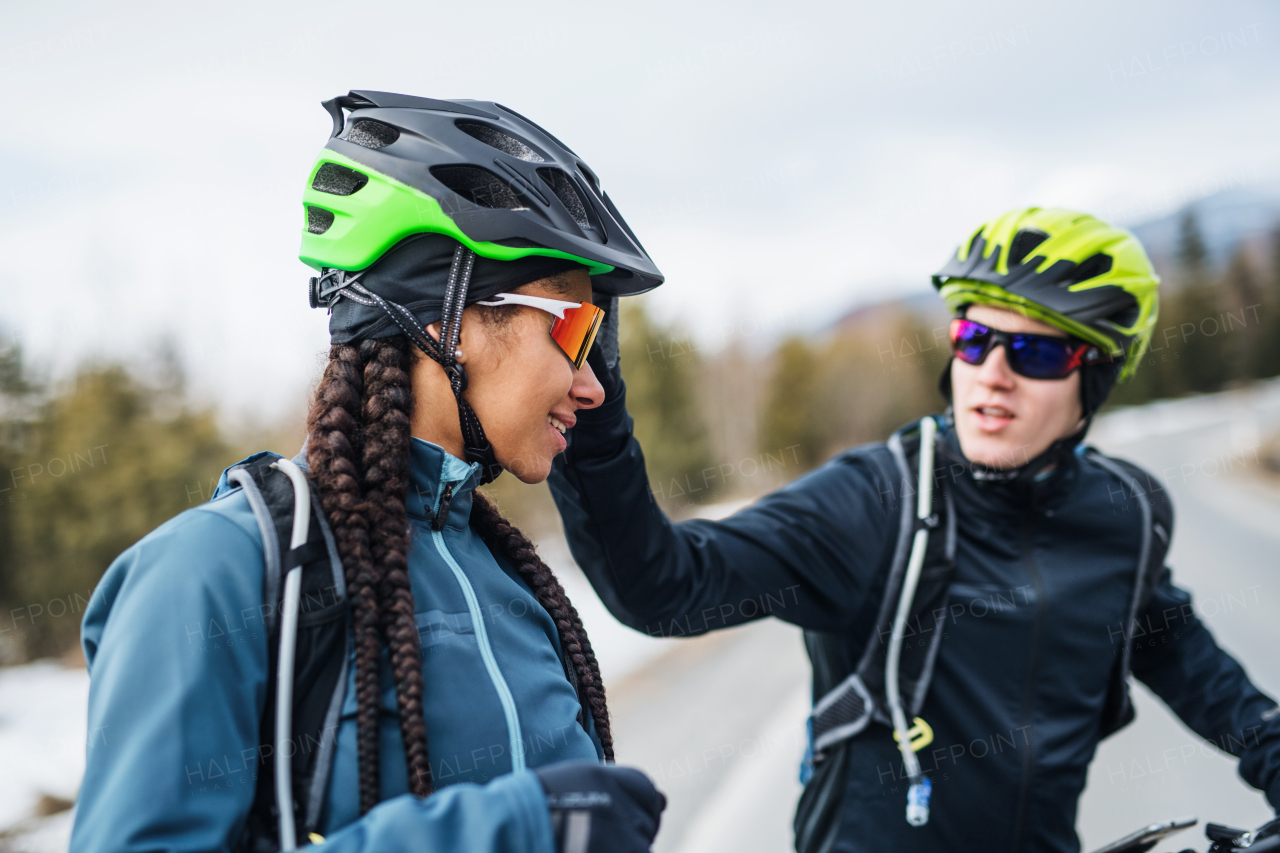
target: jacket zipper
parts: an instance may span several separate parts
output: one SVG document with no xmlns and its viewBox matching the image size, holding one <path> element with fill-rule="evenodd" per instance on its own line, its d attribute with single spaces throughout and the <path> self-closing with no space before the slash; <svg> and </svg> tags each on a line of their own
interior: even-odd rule
<svg viewBox="0 0 1280 853">
<path fill-rule="evenodd" d="M 473 587 L 445 544 L 442 530 L 433 529 L 431 534 L 435 547 L 452 571 L 466 599 L 480 653 L 491 681 L 503 707 L 508 731 L 514 773 L 526 769 L 521 728 L 515 702 L 491 648 L 483 615 Z M 435 511 L 439 513 L 442 491 L 437 495 Z M 449 483 L 449 487 L 456 487 L 461 483 Z"/>
<path fill-rule="evenodd" d="M 1046 604 L 1044 587 L 1036 563 L 1031 538 L 1031 517 L 1027 515 L 1021 530 L 1023 561 L 1036 593 L 1036 614 L 1030 655 L 1023 687 L 1021 714 L 1024 733 L 1029 733 L 1034 706 L 1035 679 L 1045 617 Z M 1022 763 L 1022 774 L 1015 817 L 1012 851 L 1016 853 L 1020 850 L 1025 816 L 1035 764 L 1035 745 L 1033 737 L 1025 736 L 1026 742 Z"/>
</svg>

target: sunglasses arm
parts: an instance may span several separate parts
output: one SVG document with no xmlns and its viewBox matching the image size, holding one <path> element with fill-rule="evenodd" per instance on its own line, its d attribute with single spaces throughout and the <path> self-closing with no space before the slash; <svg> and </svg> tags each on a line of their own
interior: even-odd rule
<svg viewBox="0 0 1280 853">
<path fill-rule="evenodd" d="M 562 320 L 566 311 L 575 308 L 581 307 L 581 303 L 571 302 L 521 294 L 507 293 L 497 293 L 492 300 L 479 301 L 475 304 L 493 307 L 508 305 L 522 305 L 535 308 L 551 314 Z"/>
</svg>

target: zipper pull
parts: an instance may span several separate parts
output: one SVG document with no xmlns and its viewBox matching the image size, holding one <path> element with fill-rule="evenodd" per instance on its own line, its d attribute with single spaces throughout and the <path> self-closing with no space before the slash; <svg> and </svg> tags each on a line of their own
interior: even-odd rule
<svg viewBox="0 0 1280 853">
<path fill-rule="evenodd" d="M 441 495 L 439 505 L 434 514 L 431 523 L 431 530 L 438 532 L 444 529 L 449 513 L 453 493 L 454 483 L 447 483 Z"/>
</svg>

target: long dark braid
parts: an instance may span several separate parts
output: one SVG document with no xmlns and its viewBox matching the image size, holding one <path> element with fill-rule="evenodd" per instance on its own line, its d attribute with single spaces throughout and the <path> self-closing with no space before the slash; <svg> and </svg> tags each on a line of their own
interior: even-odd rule
<svg viewBox="0 0 1280 853">
<path fill-rule="evenodd" d="M 405 749 L 410 790 L 421 797 L 431 793 L 431 777 L 423 705 L 424 689 L 420 643 L 407 564 L 409 541 L 405 499 L 409 476 L 411 392 L 407 340 L 402 336 L 362 342 L 359 350 L 364 363 L 365 392 L 363 410 L 365 434 L 363 453 L 365 500 L 368 511 L 372 555 L 377 570 L 379 614 L 389 650 L 397 696 L 399 724 Z"/>
<path fill-rule="evenodd" d="M 380 708 L 379 663 L 382 637 L 386 637 L 397 694 L 399 720 L 411 792 L 423 797 L 431 793 L 432 785 L 423 704 L 424 691 L 420 644 L 407 565 L 409 538 L 405 499 L 409 478 L 410 415 L 413 403 L 409 374 L 410 358 L 407 339 L 395 337 L 333 346 L 308 419 L 308 461 L 343 562 L 354 616 L 360 804 L 362 815 L 380 802 L 379 733 Z M 476 493 L 470 522 L 485 543 L 511 562 L 552 617 L 591 714 L 607 760 L 615 759 L 604 689 L 597 662 L 580 619 L 551 570 L 541 561 L 529 540 L 505 519 L 483 494 Z"/>
<path fill-rule="evenodd" d="M 356 347 L 341 344 L 330 347 L 330 358 L 309 413 L 307 459 L 342 560 L 353 613 L 353 631 L 356 654 L 355 684 L 358 701 L 357 721 L 360 805 L 363 814 L 379 802 L 379 661 L 380 651 L 377 579 L 369 545 L 368 524 L 365 512 L 359 450 L 362 444 L 362 400 L 364 388 L 364 365 Z"/>
<path fill-rule="evenodd" d="M 477 492 L 474 496 L 470 524 L 488 547 L 506 557 L 530 587 L 539 603 L 552 617 L 557 627 L 566 656 L 573 667 L 581 691 L 585 695 L 606 760 L 614 761 L 613 740 L 603 684 L 598 664 L 580 618 L 555 575 L 537 554 L 533 545 L 523 533 L 502 516 L 495 504 L 484 493 Z"/>
</svg>

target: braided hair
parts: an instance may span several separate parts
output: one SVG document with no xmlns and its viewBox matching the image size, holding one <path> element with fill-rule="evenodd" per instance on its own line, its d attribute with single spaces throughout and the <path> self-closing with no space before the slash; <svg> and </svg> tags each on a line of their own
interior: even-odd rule
<svg viewBox="0 0 1280 853">
<path fill-rule="evenodd" d="M 541 560 L 529 539 L 517 528 L 501 515 L 495 503 L 481 492 L 474 497 L 471 515 L 472 526 L 491 551 L 504 555 L 532 590 L 538 602 L 553 618 L 560 636 L 563 649 L 574 671 L 580 696 L 585 697 L 607 761 L 614 761 L 613 740 L 600 670 L 581 619 L 552 570 Z"/>
<path fill-rule="evenodd" d="M 380 659 L 382 643 L 387 645 L 395 685 L 400 729 L 404 745 L 410 790 L 418 796 L 428 796 L 433 789 L 423 705 L 424 686 L 420 644 L 408 571 L 409 529 L 405 505 L 410 459 L 410 420 L 414 402 L 410 381 L 411 358 L 408 339 L 400 336 L 333 345 L 309 413 L 307 459 L 344 568 L 353 615 L 360 809 L 365 814 L 381 800 L 379 759 Z M 532 543 L 481 493 L 474 494 L 471 525 L 493 553 L 506 559 L 531 588 L 537 600 L 554 620 L 579 693 L 590 712 L 607 761 L 615 756 L 600 670 L 581 620 L 556 577 L 537 555 Z"/>
</svg>

